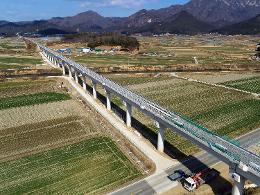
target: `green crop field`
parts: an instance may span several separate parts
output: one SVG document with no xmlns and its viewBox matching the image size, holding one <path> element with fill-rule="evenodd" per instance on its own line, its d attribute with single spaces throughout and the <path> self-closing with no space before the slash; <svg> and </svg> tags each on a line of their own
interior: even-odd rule
<svg viewBox="0 0 260 195">
<path fill-rule="evenodd" d="M 23 40 L 19 39 L 21 40 L 13 38 L 12 38 L 4 38 L 6 39 L 1 39 L 0 42 L 0 49 L 16 50 L 19 50 L 27 48 L 25 46 L 25 42 L 24 44 Z"/>
<path fill-rule="evenodd" d="M 42 63 L 41 59 L 36 59 L 29 57 L 31 58 L 27 57 L 29 58 L 21 57 L 5 57 L 1 56 L 0 59 L 0 63 L 7 64 L 17 64 L 24 65 L 28 64 L 29 65 L 36 64 L 40 64 Z"/>
<path fill-rule="evenodd" d="M 40 56 L 34 54 L 26 50 L 25 42 L 21 39 L 11 38 L 6 38 L 4 39 L 0 39 L 0 70 L 13 69 L 17 69 L 17 70 L 34 67 L 36 65 L 41 65 L 42 63 Z"/>
<path fill-rule="evenodd" d="M 187 81 L 179 79 L 174 79 L 171 81 L 164 81 L 147 84 L 147 88 L 145 85 L 140 85 L 130 86 L 130 88 L 169 109 L 183 114 L 217 132 L 221 135 L 238 135 L 242 133 L 242 131 L 256 127 L 260 124 L 258 112 L 260 101 L 247 94 L 226 89 Z"/>
<path fill-rule="evenodd" d="M 36 85 L 37 87 L 41 86 L 45 84 L 51 84 L 52 81 L 52 83 L 55 81 L 47 80 L 23 80 L 19 81 L 16 81 L 0 82 L 0 90 L 2 90 L 4 88 L 10 88 L 8 89 L 15 87 L 27 87 L 34 86 Z"/>
<path fill-rule="evenodd" d="M 0 70 L 9 69 L 22 69 L 30 67 L 37 65 L 42 64 L 42 63 L 41 59 L 33 58 L 29 57 L 27 58 L 23 58 L 15 56 L 9 57 L 4 56 L 0 56 Z"/>
<path fill-rule="evenodd" d="M 61 89 L 58 88 L 58 84 L 56 84 L 56 82 L 52 80 L 40 80 L 34 81 L 30 80 L 27 80 L 23 81 L 18 81 L 20 82 L 14 81 L 8 81 L 0 82 L 0 98 L 3 98 L 17 96 L 26 94 L 26 95 L 44 92 L 62 92 Z"/>
<path fill-rule="evenodd" d="M 28 80 L 12 81 L 14 80 L 0 82 L 0 110 L 2 109 L 6 109 L 16 107 L 26 106 L 33 105 L 42 104 L 51 102 L 62 101 L 70 99 L 70 96 L 62 91 L 59 87 L 58 89 L 58 84 L 53 80 L 47 80 L 41 79 L 43 80 Z"/>
<path fill-rule="evenodd" d="M 33 105 L 41 104 L 51 102 L 58 101 L 62 101 L 70 99 L 70 96 L 66 94 L 51 92 L 46 92 L 44 93 L 33 94 L 27 95 L 22 95 L 13 97 L 1 98 L 0 101 L 0 110 L 2 109 L 6 109 L 16 107 L 26 106 Z"/>
<path fill-rule="evenodd" d="M 260 76 L 257 76 L 255 77 L 243 79 L 232 81 L 227 82 L 223 83 L 222 84 L 227 86 L 242 90 L 248 91 L 249 92 L 256 93 L 260 94 Z"/>
<path fill-rule="evenodd" d="M 0 194 L 57 194 L 98 194 L 103 193 L 119 185 L 139 177 L 141 174 L 131 163 L 117 147 L 111 139 L 104 137 L 97 137 L 86 140 L 79 143 L 51 150 L 16 160 L 4 162 L 0 163 L 0 183 Z"/>
<path fill-rule="evenodd" d="M 206 127 L 210 130 L 217 133 L 221 136 L 228 136 L 232 138 L 242 135 L 260 126 L 260 117 L 259 113 L 260 107 L 260 100 L 250 95 L 244 93 L 226 89 L 224 88 L 201 84 L 180 79 L 171 79 L 160 81 L 161 80 L 150 82 L 148 78 L 144 83 L 129 85 L 127 87 L 132 90 L 171 110 L 179 113 Z M 177 147 L 187 154 L 191 154 L 199 150 L 192 145 L 189 141 L 185 140 L 168 130 L 167 129 L 166 138 L 172 145 Z M 152 120 L 135 111 L 134 116 L 144 122 L 156 132 L 156 129 Z M 121 81 L 116 75 L 114 79 L 122 84 L 129 83 L 129 78 L 126 76 L 122 76 Z"/>
<path fill-rule="evenodd" d="M 0 146 L 0 161 L 14 159 L 17 155 L 20 156 L 28 155 L 31 151 L 36 152 L 34 151 L 41 152 L 47 149 L 53 148 L 56 144 L 54 143 L 62 143 L 64 140 L 73 142 L 73 140 L 80 140 L 83 138 L 94 136 L 99 134 L 98 130 L 94 127 L 90 120 L 85 117 L 81 117 L 76 115 L 66 116 L 59 119 L 59 116 L 54 119 L 50 120 L 45 120 L 42 122 L 37 122 L 21 125 L 14 121 L 17 125 L 13 127 L 2 129 L 0 134 L 1 138 Z M 26 109 L 27 112 L 34 113 L 30 109 Z M 21 120 L 21 118 L 15 117 L 16 120 Z M 41 115 L 42 119 L 45 115 Z M 5 120 L 9 120 L 6 117 Z"/>
<path fill-rule="evenodd" d="M 25 45 L 19 44 L 13 44 L 6 42 L 4 43 L 0 43 L 0 48 L 7 49 L 25 49 Z"/>
<path fill-rule="evenodd" d="M 0 70 L 15 69 L 21 69 L 26 68 L 29 66 L 15 65 L 1 64 L 0 65 Z"/>
<path fill-rule="evenodd" d="M 138 178 L 142 177 L 142 171 L 133 163 L 128 158 L 128 153 L 125 155 L 119 148 L 125 143 L 116 144 L 113 140 L 119 139 L 113 135 L 111 127 L 98 118 L 88 106 L 84 106 L 81 102 L 77 101 L 66 93 L 64 88 L 60 88 L 59 81 L 52 79 L 41 79 L 37 80 L 29 79 L 13 79 L 0 81 L 0 135 L 1 139 L 0 146 L 0 194 L 103 194 Z M 106 137 L 108 131 L 111 138 Z"/>
</svg>

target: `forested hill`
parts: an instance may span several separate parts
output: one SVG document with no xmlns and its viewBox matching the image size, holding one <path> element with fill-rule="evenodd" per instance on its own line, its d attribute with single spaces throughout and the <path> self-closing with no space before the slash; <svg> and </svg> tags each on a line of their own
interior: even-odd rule
<svg viewBox="0 0 260 195">
<path fill-rule="evenodd" d="M 239 23 L 224 27 L 220 29 L 214 31 L 223 34 L 232 34 L 230 35 L 237 34 L 250 34 L 254 35 L 255 34 L 259 34 L 260 36 L 260 15 L 257 16 L 251 19 Z"/>
</svg>

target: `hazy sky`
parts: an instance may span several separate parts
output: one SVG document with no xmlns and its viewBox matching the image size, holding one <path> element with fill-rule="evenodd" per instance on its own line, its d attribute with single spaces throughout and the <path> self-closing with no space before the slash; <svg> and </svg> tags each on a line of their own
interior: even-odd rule
<svg viewBox="0 0 260 195">
<path fill-rule="evenodd" d="M 143 8 L 148 9 L 156 9 L 169 6 L 169 5 L 186 3 L 189 0 L 1 0 L 0 11 L 0 20 L 19 21 L 33 20 L 40 19 L 47 19 L 52 17 L 61 16 L 71 16 L 84 11 L 91 10 L 97 11 L 99 13 L 104 16 L 127 16 Z"/>
</svg>

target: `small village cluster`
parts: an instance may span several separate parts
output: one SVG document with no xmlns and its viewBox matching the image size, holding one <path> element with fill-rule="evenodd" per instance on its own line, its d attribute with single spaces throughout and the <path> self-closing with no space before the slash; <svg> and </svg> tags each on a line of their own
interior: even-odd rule
<svg viewBox="0 0 260 195">
<path fill-rule="evenodd" d="M 61 53 L 65 53 L 70 54 L 73 52 L 82 53 L 88 54 L 86 53 L 101 54 L 114 53 L 120 50 L 116 49 L 117 48 L 112 48 L 109 50 L 98 48 L 92 48 L 86 47 L 88 48 L 78 48 L 74 49 L 72 48 L 68 48 L 58 49 L 57 52 Z"/>
<path fill-rule="evenodd" d="M 257 44 L 256 53 L 253 57 L 253 59 L 258 60 L 256 61 L 260 61 L 260 43 Z"/>
<path fill-rule="evenodd" d="M 256 55 L 256 59 L 260 61 L 260 43 L 258 43 L 256 51 L 257 52 Z"/>
</svg>

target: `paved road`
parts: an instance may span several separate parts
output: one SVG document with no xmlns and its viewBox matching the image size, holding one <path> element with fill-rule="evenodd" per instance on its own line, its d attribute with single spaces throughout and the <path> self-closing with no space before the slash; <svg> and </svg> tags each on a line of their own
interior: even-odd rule
<svg viewBox="0 0 260 195">
<path fill-rule="evenodd" d="M 167 191 L 173 187 L 177 185 L 177 183 L 175 182 L 171 182 L 167 177 L 168 175 L 172 173 L 176 170 L 181 169 L 189 173 L 191 169 L 194 173 L 196 170 L 201 169 L 205 166 L 212 166 L 221 161 L 219 161 L 219 160 L 210 154 L 206 153 L 203 153 L 198 155 L 197 154 L 196 158 L 194 157 L 189 160 L 184 161 L 182 164 L 179 164 L 168 169 L 167 171 L 160 174 L 154 175 L 141 181 L 137 182 L 118 191 L 111 193 L 114 195 L 128 195 L 139 194 L 144 195 L 159 194 Z M 248 148 L 254 145 L 259 142 L 260 138 L 260 129 L 258 129 L 246 135 L 241 137 L 238 139 L 240 142 L 242 147 L 247 148 Z"/>
</svg>

